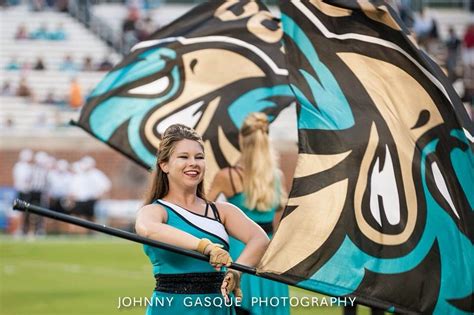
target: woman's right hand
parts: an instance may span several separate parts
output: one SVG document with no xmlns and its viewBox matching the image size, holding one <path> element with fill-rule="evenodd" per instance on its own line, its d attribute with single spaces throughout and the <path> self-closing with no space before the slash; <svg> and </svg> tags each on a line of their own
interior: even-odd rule
<svg viewBox="0 0 474 315">
<path fill-rule="evenodd" d="M 221 292 L 226 301 L 229 301 L 229 294 L 234 293 L 234 296 L 237 301 L 241 301 L 243 296 L 242 291 L 240 287 L 241 272 L 235 270 L 229 269 L 228 270 L 225 276 L 221 286 Z"/>
<path fill-rule="evenodd" d="M 209 261 L 212 266 L 218 271 L 224 266 L 228 267 L 232 264 L 232 259 L 227 251 L 223 249 L 223 245 L 219 244 L 213 243 L 209 240 L 204 238 L 200 240 L 199 245 L 198 243 L 197 251 L 205 255 L 209 256 Z"/>
</svg>

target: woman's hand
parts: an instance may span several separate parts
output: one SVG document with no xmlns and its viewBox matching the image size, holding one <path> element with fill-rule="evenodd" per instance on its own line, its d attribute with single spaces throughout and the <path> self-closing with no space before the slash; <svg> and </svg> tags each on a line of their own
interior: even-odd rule
<svg viewBox="0 0 474 315">
<path fill-rule="evenodd" d="M 227 251 L 223 249 L 221 244 L 217 244 L 213 243 L 209 240 L 204 238 L 205 239 L 201 239 L 197 247 L 197 251 L 210 257 L 209 263 L 218 271 L 224 266 L 228 267 L 232 264 L 232 259 Z"/>
<path fill-rule="evenodd" d="M 234 293 L 234 295 L 237 301 L 241 301 L 241 300 L 243 296 L 242 292 L 240 288 L 240 279 L 241 273 L 237 271 L 229 269 L 226 274 L 222 283 L 221 288 L 221 292 L 226 301 L 230 301 L 228 296 L 230 293 Z"/>
</svg>

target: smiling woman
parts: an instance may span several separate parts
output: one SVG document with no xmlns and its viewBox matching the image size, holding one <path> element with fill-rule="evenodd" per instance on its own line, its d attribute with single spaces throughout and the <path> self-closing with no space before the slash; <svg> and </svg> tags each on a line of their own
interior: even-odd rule
<svg viewBox="0 0 474 315">
<path fill-rule="evenodd" d="M 233 205 L 226 203 L 211 203 L 206 200 L 203 190 L 203 181 L 206 167 L 203 142 L 198 133 L 189 127 L 177 123 L 166 129 L 160 144 L 158 157 L 144 205 L 138 212 L 136 223 L 137 234 L 152 239 L 199 252 L 209 256 L 210 264 L 153 247 L 145 245 L 144 249 L 152 264 L 156 285 L 151 301 L 158 301 L 168 297 L 174 302 L 167 305 L 150 303 L 147 308 L 147 314 L 176 314 L 182 311 L 188 314 L 234 314 L 234 305 L 239 305 L 241 297 L 240 282 L 240 273 L 229 268 L 226 273 L 221 272 L 222 267 L 229 267 L 232 261 L 229 254 L 229 235 L 240 240 L 246 245 L 244 250 L 236 262 L 252 266 L 257 264 L 265 251 L 269 241 L 263 230 Z M 189 297 L 202 299 L 206 298 L 223 299 L 219 305 L 198 305 L 191 308 L 184 303 Z"/>
</svg>

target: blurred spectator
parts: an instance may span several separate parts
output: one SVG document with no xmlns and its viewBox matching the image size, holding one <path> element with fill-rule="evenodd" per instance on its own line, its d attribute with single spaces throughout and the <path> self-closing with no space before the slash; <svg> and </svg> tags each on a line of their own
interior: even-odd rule
<svg viewBox="0 0 474 315">
<path fill-rule="evenodd" d="M 23 149 L 19 155 L 19 159 L 16 163 L 13 168 L 13 184 L 18 194 L 18 198 L 29 202 L 30 198 L 31 179 L 33 166 L 32 164 L 33 156 L 33 152 L 29 149 Z"/>
<path fill-rule="evenodd" d="M 77 66 L 70 55 L 66 55 L 63 60 L 59 67 L 60 71 L 65 71 L 74 72 L 78 70 L 78 68 Z"/>
<path fill-rule="evenodd" d="M 55 5 L 56 0 L 46 0 L 46 6 L 50 7 L 48 8 L 53 8 Z"/>
<path fill-rule="evenodd" d="M 41 23 L 39 27 L 34 31 L 30 34 L 30 39 L 37 40 L 48 40 L 49 38 L 49 34 L 48 27 L 46 23 Z"/>
<path fill-rule="evenodd" d="M 84 172 L 84 168 L 80 160 L 72 164 L 72 168 L 71 187 L 69 194 L 70 203 L 73 205 L 71 210 L 71 214 L 79 216 L 79 217 L 91 219 L 94 215 L 94 211 L 88 207 L 91 194 L 91 187 L 93 186 L 89 181 L 88 183 L 88 178 Z M 82 231 L 83 233 L 87 231 L 79 229 L 75 227 L 70 227 L 70 231 L 78 232 Z"/>
<path fill-rule="evenodd" d="M 87 156 L 80 160 L 81 165 L 82 164 L 84 173 L 88 184 L 89 189 L 87 199 L 86 201 L 87 205 L 86 204 L 87 213 L 84 213 L 87 218 L 91 220 L 95 220 L 94 211 L 95 205 L 98 200 L 102 197 L 109 191 L 111 187 L 111 183 L 108 177 L 101 171 L 95 167 L 96 163 L 92 157 Z"/>
<path fill-rule="evenodd" d="M 33 98 L 33 94 L 31 89 L 29 86 L 25 77 L 22 77 L 19 82 L 16 92 L 16 96 L 20 97 Z"/>
<path fill-rule="evenodd" d="M 411 29 L 413 26 L 414 22 L 414 18 L 413 13 L 411 7 L 411 0 L 398 0 L 400 1 L 396 1 L 399 13 L 399 15 L 402 21 L 403 21 L 407 28 Z"/>
<path fill-rule="evenodd" d="M 33 166 L 32 162 L 33 160 L 33 152 L 29 149 L 23 149 L 19 155 L 19 160 L 15 164 L 12 171 L 13 179 L 13 185 L 18 194 L 18 198 L 23 200 L 27 202 L 31 202 L 31 185 Z M 25 215 L 22 216 L 25 217 Z"/>
<path fill-rule="evenodd" d="M 22 67 L 18 61 L 16 57 L 12 57 L 8 63 L 7 64 L 5 68 L 5 70 L 10 71 L 16 71 L 21 69 Z"/>
<path fill-rule="evenodd" d="M 50 33 L 49 35 L 49 39 L 59 41 L 66 40 L 67 37 L 62 23 L 59 23 L 57 26 L 56 30 Z"/>
<path fill-rule="evenodd" d="M 9 116 L 5 116 L 7 117 L 2 117 L 4 118 L 0 120 L 0 129 L 10 129 L 14 127 L 14 120 Z"/>
<path fill-rule="evenodd" d="M 128 52 L 138 41 L 138 33 L 137 24 L 139 20 L 140 16 L 138 8 L 134 7 L 130 7 L 128 10 L 127 16 L 122 24 L 122 44 L 124 52 Z"/>
<path fill-rule="evenodd" d="M 85 56 L 87 57 L 84 57 L 82 68 L 82 71 L 93 71 L 95 70 L 94 66 L 92 62 L 92 58 L 89 56 Z"/>
<path fill-rule="evenodd" d="M 463 38 L 463 62 L 467 65 L 469 65 L 474 66 L 474 24 L 470 24 L 467 28 Z"/>
<path fill-rule="evenodd" d="M 68 0 L 56 0 L 55 3 L 57 11 L 62 12 L 68 12 Z"/>
<path fill-rule="evenodd" d="M 2 96 L 13 96 L 15 94 L 11 85 L 11 82 L 7 80 L 8 81 L 4 81 L 2 86 L 1 93 Z"/>
<path fill-rule="evenodd" d="M 413 27 L 413 30 L 416 35 L 417 41 L 420 45 L 426 47 L 430 39 L 437 36 L 437 27 L 436 23 L 433 18 L 429 17 L 426 13 L 424 9 L 422 8 L 415 20 Z"/>
<path fill-rule="evenodd" d="M 83 102 L 82 95 L 82 91 L 81 87 L 76 78 L 72 78 L 70 85 L 69 104 L 72 109 L 78 109 L 82 106 Z"/>
<path fill-rule="evenodd" d="M 14 39 L 15 38 L 17 40 L 22 40 L 30 38 L 26 27 L 24 24 L 20 24 L 17 28 Z"/>
<path fill-rule="evenodd" d="M 43 206 L 43 207 L 47 206 L 45 193 L 47 193 L 48 181 L 48 170 L 49 156 L 44 152 L 39 151 L 34 155 L 34 164 L 32 168 L 30 187 L 30 203 L 36 205 Z M 23 233 L 32 236 L 35 234 L 44 234 L 44 219 L 40 216 L 32 214 L 26 213 L 23 224 Z M 33 229 L 30 228 L 32 224 Z"/>
<path fill-rule="evenodd" d="M 38 57 L 34 66 L 33 67 L 34 70 L 45 70 L 46 68 L 44 64 L 43 59 L 40 57 Z"/>
<path fill-rule="evenodd" d="M 30 0 L 30 6 L 31 10 L 36 12 L 43 11 L 45 6 L 45 1 L 43 0 Z"/>
<path fill-rule="evenodd" d="M 144 19 L 139 21 L 138 24 L 138 37 L 139 41 L 142 41 L 146 39 L 152 34 L 156 31 L 158 30 L 158 26 L 153 20 L 151 16 L 152 15 L 147 15 Z"/>
<path fill-rule="evenodd" d="M 99 63 L 98 71 L 109 71 L 113 68 L 113 64 L 112 63 L 108 57 L 109 56 L 104 56 L 104 57 L 100 64 Z"/>
<path fill-rule="evenodd" d="M 457 36 L 453 27 L 449 27 L 448 33 L 448 37 L 445 43 L 447 51 L 446 66 L 448 73 L 448 77 L 452 83 L 457 79 L 456 70 L 461 42 Z"/>
<path fill-rule="evenodd" d="M 60 160 L 55 163 L 53 168 L 49 174 L 49 179 L 50 187 L 49 185 L 50 208 L 55 211 L 62 213 L 68 213 L 67 204 L 67 198 L 70 192 L 72 176 L 69 170 L 69 163 L 65 160 Z M 66 226 L 58 221 L 54 219 L 54 226 L 56 231 L 59 232 L 66 231 Z"/>
<path fill-rule="evenodd" d="M 137 29 L 137 25 L 136 25 L 139 20 L 140 15 L 138 9 L 134 7 L 132 7 L 128 9 L 127 17 L 125 19 L 122 24 L 122 30 L 124 33 L 130 31 L 135 32 Z"/>
<path fill-rule="evenodd" d="M 45 98 L 41 101 L 41 103 L 49 105 L 64 105 L 64 100 L 63 100 L 60 98 L 56 97 L 56 96 L 53 90 L 50 90 L 47 94 Z"/>
</svg>

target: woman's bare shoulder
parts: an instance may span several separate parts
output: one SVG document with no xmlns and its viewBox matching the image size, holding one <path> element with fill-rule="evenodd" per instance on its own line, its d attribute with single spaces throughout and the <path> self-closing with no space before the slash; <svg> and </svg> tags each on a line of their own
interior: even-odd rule
<svg viewBox="0 0 474 315">
<path fill-rule="evenodd" d="M 237 211 L 241 211 L 239 208 L 232 204 L 228 202 L 218 201 L 220 202 L 215 202 L 215 204 L 218 210 L 221 212 L 221 211 L 226 212 Z"/>
<path fill-rule="evenodd" d="M 167 214 L 163 206 L 159 204 L 155 203 L 152 204 L 148 204 L 141 207 L 138 211 L 137 216 L 145 216 L 149 217 L 160 216 L 160 218 L 163 214 Z"/>
<path fill-rule="evenodd" d="M 219 170 L 215 176 L 216 179 L 219 180 L 227 180 L 229 177 L 229 172 L 230 168 L 229 167 L 225 167 L 225 168 Z"/>
</svg>

